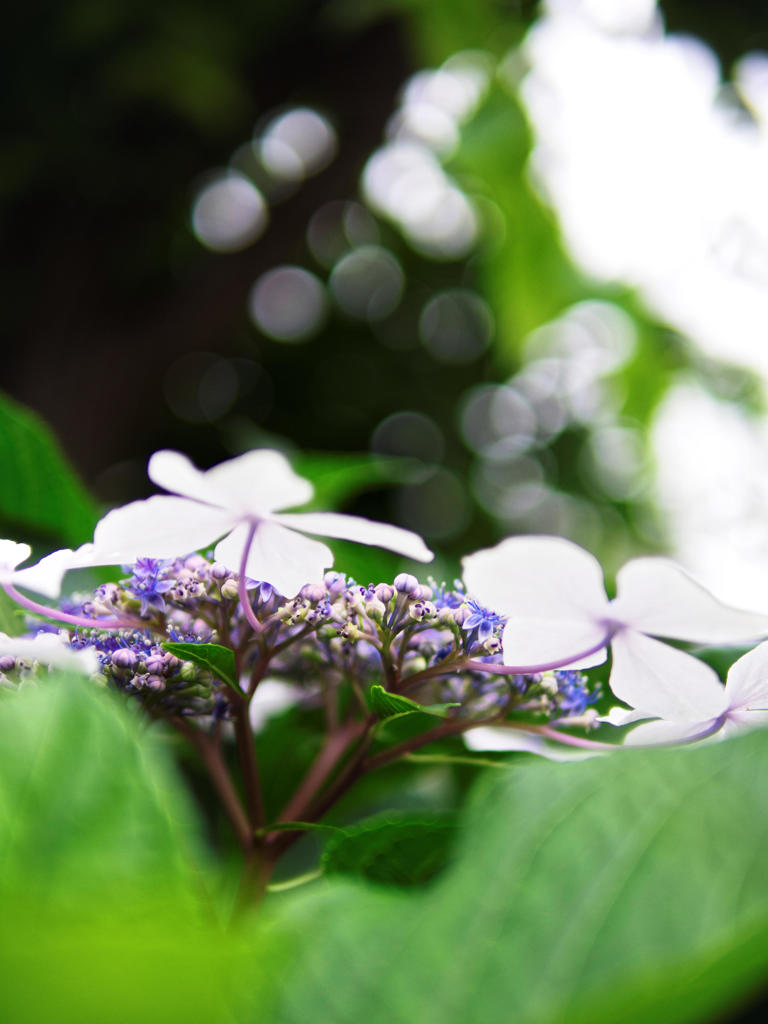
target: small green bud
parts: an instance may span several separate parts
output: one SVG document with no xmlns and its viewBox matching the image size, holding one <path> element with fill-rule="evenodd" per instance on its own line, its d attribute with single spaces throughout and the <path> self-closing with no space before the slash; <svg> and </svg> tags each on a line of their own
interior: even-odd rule
<svg viewBox="0 0 768 1024">
<path fill-rule="evenodd" d="M 197 680 L 199 675 L 199 668 L 192 662 L 188 661 L 184 661 L 181 665 L 178 673 L 181 679 L 186 682 L 193 682 Z"/>
</svg>

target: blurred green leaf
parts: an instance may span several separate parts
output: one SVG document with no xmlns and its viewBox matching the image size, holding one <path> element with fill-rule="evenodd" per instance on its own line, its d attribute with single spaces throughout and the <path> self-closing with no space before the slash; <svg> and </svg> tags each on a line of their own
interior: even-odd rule
<svg viewBox="0 0 768 1024">
<path fill-rule="evenodd" d="M 0 959 L 4 965 L 0 995 L 0 1018 L 7 1024 L 76 1024 L 134 1024 L 139 1020 L 187 1023 L 193 1020 L 231 1023 L 239 976 L 245 976 L 245 950 L 258 961 L 247 968 L 256 977 L 278 943 L 259 953 L 240 930 L 224 931 L 212 895 L 217 876 L 202 847 L 190 801 L 171 768 L 160 729 L 148 730 L 111 694 L 77 678 L 59 676 L 12 694 L 0 704 L 0 881 Z"/>
<path fill-rule="evenodd" d="M 378 21 L 397 12 L 406 17 L 409 30 L 409 41 L 425 64 L 439 63 L 458 51 L 474 48 L 492 51 L 497 54 L 503 53 L 521 34 L 522 16 L 530 17 L 535 4 L 526 0 L 518 0 L 515 5 L 501 4 L 494 0 L 476 0 L 470 5 L 461 0 L 449 0 L 436 4 L 430 0 L 334 0 L 329 6 L 329 17 L 333 23 L 347 30 Z"/>
<path fill-rule="evenodd" d="M 171 654 L 183 660 L 191 662 L 211 672 L 214 677 L 239 693 L 243 693 L 238 685 L 236 674 L 234 653 L 231 649 L 212 643 L 200 644 L 177 642 L 163 642 L 162 647 Z"/>
<path fill-rule="evenodd" d="M 390 483 L 411 464 L 411 460 L 378 457 L 367 454 L 312 452 L 301 452 L 291 456 L 292 466 L 298 474 L 310 480 L 314 487 L 315 493 L 312 501 L 301 509 L 334 510 L 339 507 L 349 498 L 374 487 L 381 487 Z"/>
<path fill-rule="evenodd" d="M 17 636 L 26 632 L 25 611 L 18 606 L 4 591 L 0 590 L 0 633 L 4 633 L 10 636 Z"/>
<path fill-rule="evenodd" d="M 21 878 L 34 881 L 37 896 L 55 896 L 63 886 L 71 893 L 123 877 L 127 880 L 165 879 L 162 884 L 182 890 L 192 877 L 192 864 L 202 851 L 193 838 L 191 804 L 158 753 L 158 734 L 140 738 L 139 724 L 120 705 L 117 697 L 75 677 L 60 677 L 20 691 L 0 707 L 0 795 L 0 861 L 3 865 L 0 890 L 13 890 Z"/>
<path fill-rule="evenodd" d="M 412 564 L 401 556 L 387 550 L 359 543 L 323 538 L 323 542 L 334 552 L 334 566 L 348 577 L 364 585 L 390 581 L 406 566 Z M 423 565 L 419 568 L 423 574 Z"/>
<path fill-rule="evenodd" d="M 5 534 L 17 538 L 39 537 L 55 545 L 75 547 L 90 538 L 98 516 L 97 508 L 69 464 L 49 429 L 39 417 L 4 394 L 0 394 L 0 462 L 4 469 L 3 487 L 0 491 L 0 526 Z"/>
<path fill-rule="evenodd" d="M 417 816 L 405 814 L 387 815 L 372 818 L 331 837 L 325 847 L 321 862 L 326 874 L 348 874 L 361 876 L 375 882 L 409 886 L 422 884 L 436 875 L 448 864 L 457 829 L 454 815 Z"/>
<path fill-rule="evenodd" d="M 636 751 L 578 764 L 529 763 L 486 779 L 466 823 L 458 862 L 424 893 L 412 897 L 333 882 L 294 896 L 280 907 L 280 921 L 294 930 L 296 973 L 281 979 L 282 1000 L 272 1019 L 283 1024 L 311 1019 L 374 1024 L 466 1024 L 471 1021 L 559 1024 L 708 1020 L 761 983 L 768 963 L 768 760 L 766 733 L 756 732 L 729 742 L 679 750 Z M 440 978 L 439 984 L 425 986 L 424 978 Z M 321 928 L 322 942 L 312 940 Z"/>
<path fill-rule="evenodd" d="M 457 702 L 425 706 L 404 696 L 388 692 L 380 684 L 374 684 L 368 692 L 367 699 L 370 709 L 381 718 L 388 718 L 399 715 L 415 713 L 424 713 L 434 717 L 445 718 L 451 708 L 459 706 Z"/>
<path fill-rule="evenodd" d="M 494 354 L 499 365 L 505 369 L 518 363 L 523 341 L 529 332 L 557 315 L 570 304 L 595 294 L 595 284 L 587 285 L 565 253 L 556 221 L 533 192 L 526 171 L 532 143 L 530 130 L 517 97 L 497 82 L 482 108 L 463 131 L 461 146 L 453 168 L 471 181 L 482 181 L 482 195 L 492 203 L 500 224 L 491 223 L 488 241 L 478 254 L 478 283 L 496 318 L 497 332 Z"/>
</svg>

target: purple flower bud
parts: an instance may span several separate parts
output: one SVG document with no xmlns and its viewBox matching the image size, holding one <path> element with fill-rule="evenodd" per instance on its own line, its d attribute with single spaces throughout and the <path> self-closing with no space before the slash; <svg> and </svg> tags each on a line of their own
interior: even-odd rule
<svg viewBox="0 0 768 1024">
<path fill-rule="evenodd" d="M 147 671 L 153 675 L 162 675 L 166 668 L 165 658 L 161 655 L 151 655 L 145 662 Z"/>
<path fill-rule="evenodd" d="M 326 597 L 326 591 L 324 587 L 318 584 L 307 584 L 300 589 L 299 595 L 301 598 L 312 603 L 317 603 Z"/>
<path fill-rule="evenodd" d="M 394 588 L 400 593 L 412 596 L 419 587 L 418 581 L 416 577 L 407 573 L 399 573 L 394 580 Z"/>
<path fill-rule="evenodd" d="M 410 617 L 416 621 L 423 621 L 432 618 L 436 615 L 436 610 L 434 605 L 428 601 L 417 600 L 410 605 L 409 610 Z"/>
<path fill-rule="evenodd" d="M 378 600 L 382 602 L 386 605 L 394 596 L 396 590 L 390 584 L 382 583 L 375 586 L 375 594 Z"/>
<path fill-rule="evenodd" d="M 159 675 L 150 674 L 146 678 L 145 676 L 144 687 L 153 692 L 162 692 L 165 688 L 165 680 Z"/>
<path fill-rule="evenodd" d="M 225 580 L 221 586 L 221 595 L 226 599 L 234 599 L 238 597 L 238 585 L 234 579 L 230 578 Z"/>
<path fill-rule="evenodd" d="M 417 587 L 415 591 L 411 595 L 413 600 L 431 601 L 433 594 L 432 590 L 427 586 L 422 584 Z"/>
<path fill-rule="evenodd" d="M 0 657 L 0 672 L 7 673 L 13 671 L 16 666 L 16 660 L 13 656 L 8 655 Z"/>
<path fill-rule="evenodd" d="M 457 625 L 462 626 L 472 613 L 471 609 L 465 605 L 462 605 L 453 610 L 453 618 Z"/>
<path fill-rule="evenodd" d="M 197 570 L 207 566 L 207 560 L 198 554 L 195 554 L 187 558 L 184 562 L 185 569 L 193 570 Z"/>
<path fill-rule="evenodd" d="M 223 563 L 217 562 L 211 565 L 210 574 L 213 579 L 217 581 L 222 581 L 227 579 L 231 575 L 229 570 Z"/>
<path fill-rule="evenodd" d="M 123 669 L 130 669 L 134 668 L 137 662 L 137 657 L 135 653 L 129 649 L 125 648 L 120 648 L 112 653 L 111 658 L 111 662 L 116 668 Z"/>
<path fill-rule="evenodd" d="M 324 583 L 330 596 L 335 596 L 341 593 L 347 586 L 345 575 L 337 572 L 329 571 L 324 575 Z"/>
</svg>

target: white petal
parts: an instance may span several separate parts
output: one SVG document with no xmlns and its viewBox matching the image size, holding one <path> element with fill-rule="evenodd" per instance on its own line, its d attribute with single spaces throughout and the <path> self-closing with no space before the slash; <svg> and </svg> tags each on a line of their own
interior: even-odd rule
<svg viewBox="0 0 768 1024">
<path fill-rule="evenodd" d="M 266 519 L 258 525 L 248 557 L 246 568 L 247 577 L 269 583 L 284 597 L 294 597 L 305 583 L 321 583 L 325 572 L 333 563 L 333 554 L 327 546 Z M 235 572 L 240 572 L 240 565 L 249 530 L 248 524 L 241 524 L 216 546 L 214 557 Z"/>
<path fill-rule="evenodd" d="M 611 609 L 618 620 L 648 634 L 702 643 L 736 643 L 751 640 L 768 634 L 768 616 L 730 607 L 722 603 L 683 571 L 676 563 L 664 558 L 640 558 L 628 562 L 617 574 L 618 596 Z"/>
<path fill-rule="evenodd" d="M 618 706 L 613 706 L 605 716 L 598 716 L 597 721 L 601 723 L 605 723 L 617 727 L 622 727 L 640 721 L 649 717 L 645 712 Z"/>
<path fill-rule="evenodd" d="M 463 577 L 468 593 L 486 607 L 507 615 L 519 615 L 534 618 L 584 621 L 603 617 L 608 611 L 608 601 L 604 591 L 602 570 L 596 559 L 588 552 L 567 540 L 546 536 L 520 536 L 506 539 L 493 548 L 480 551 L 462 559 Z"/>
<path fill-rule="evenodd" d="M 646 746 L 669 745 L 690 741 L 693 737 L 706 731 L 713 722 L 701 722 L 697 723 L 685 722 L 673 722 L 661 720 L 655 720 L 638 726 L 629 733 L 624 740 L 624 746 Z"/>
<path fill-rule="evenodd" d="M 545 742 L 544 738 L 519 729 L 487 726 L 468 730 L 463 735 L 464 742 L 469 749 L 475 751 L 513 751 L 534 753 L 554 761 L 577 761 L 602 755 L 601 751 L 578 749 Z"/>
<path fill-rule="evenodd" d="M 522 615 L 510 617 L 504 629 L 502 638 L 504 663 L 508 666 L 517 666 L 522 670 L 543 671 L 550 667 L 589 667 L 605 660 L 605 628 L 592 620 L 543 618 Z M 593 657 L 580 657 L 595 649 L 599 648 Z"/>
<path fill-rule="evenodd" d="M 249 706 L 249 716 L 252 729 L 257 733 L 261 731 L 270 718 L 297 704 L 306 691 L 301 687 L 274 679 L 267 678 L 260 682 Z"/>
<path fill-rule="evenodd" d="M 226 506 L 226 499 L 208 479 L 207 473 L 198 469 L 187 456 L 179 452 L 170 450 L 161 450 L 152 455 L 149 461 L 147 472 L 151 480 L 165 490 L 177 495 L 221 507 Z"/>
<path fill-rule="evenodd" d="M 36 660 L 48 666 L 78 671 L 89 675 L 99 670 L 99 659 L 95 649 L 74 650 L 55 633 L 42 633 L 34 637 L 10 637 L 0 633 L 0 655 L 18 658 L 31 662 Z"/>
<path fill-rule="evenodd" d="M 623 629 L 612 640 L 613 661 L 609 685 L 614 694 L 627 704 L 652 716 L 674 721 L 698 722 L 716 718 L 725 711 L 727 704 L 725 689 L 713 669 L 694 657 L 661 642 L 629 629 Z"/>
<path fill-rule="evenodd" d="M 602 648 L 587 656 L 560 666 L 563 670 L 583 670 L 601 665 L 606 661 L 608 652 L 607 646 Z"/>
<path fill-rule="evenodd" d="M 723 728 L 723 732 L 728 736 L 747 729 L 763 727 L 768 725 L 768 710 L 736 710 L 728 715 L 727 719 Z"/>
<path fill-rule="evenodd" d="M 309 481 L 295 473 L 288 459 L 280 452 L 268 448 L 249 452 L 215 466 L 204 475 L 219 490 L 227 494 L 230 506 L 255 515 L 266 515 L 276 510 L 304 505 L 313 498 L 314 491 L 313 486 Z"/>
<path fill-rule="evenodd" d="M 231 512 L 179 497 L 162 495 L 131 503 L 108 513 L 96 526 L 90 565 L 104 565 L 130 563 L 141 557 L 162 558 L 181 557 L 211 544 L 234 526 L 237 520 Z"/>
<path fill-rule="evenodd" d="M 768 641 L 761 644 L 737 660 L 731 667 L 728 673 L 726 685 L 729 706 L 733 711 L 746 710 L 753 706 L 757 709 L 768 709 Z"/>
<path fill-rule="evenodd" d="M 395 526 L 345 514 L 317 512 L 313 513 L 285 514 L 273 516 L 274 520 L 290 528 L 318 535 L 341 539 L 385 548 L 419 561 L 428 562 L 434 558 L 433 552 L 427 548 L 422 539 L 415 533 Z"/>
<path fill-rule="evenodd" d="M 200 471 L 184 454 L 166 449 L 155 453 L 149 461 L 148 474 L 154 482 L 170 492 L 212 505 L 230 509 L 239 515 L 266 516 L 274 510 L 303 505 L 313 497 L 313 487 L 309 482 L 295 473 L 286 457 L 279 452 L 268 449 L 252 451 L 221 463 L 206 471 Z"/>
<path fill-rule="evenodd" d="M 61 584 L 64 574 L 71 568 L 79 567 L 81 563 L 78 557 L 81 549 L 74 553 L 70 548 L 53 552 L 34 565 L 20 570 L 13 574 L 13 584 L 51 598 L 59 597 L 61 589 Z"/>
<path fill-rule="evenodd" d="M 6 580 L 6 571 L 11 571 L 15 569 L 17 565 L 29 558 L 31 553 L 31 549 L 29 545 L 24 543 L 18 543 L 12 540 L 2 539 L 0 542 L 0 578 Z"/>
</svg>

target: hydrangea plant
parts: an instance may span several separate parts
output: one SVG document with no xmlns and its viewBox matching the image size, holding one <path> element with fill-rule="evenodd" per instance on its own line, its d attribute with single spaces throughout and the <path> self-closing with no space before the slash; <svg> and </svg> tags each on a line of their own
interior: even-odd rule
<svg viewBox="0 0 768 1024">
<path fill-rule="evenodd" d="M 618 572 L 618 597 L 606 597 L 600 566 L 592 555 L 568 541 L 551 537 L 515 537 L 464 559 L 464 580 L 448 585 L 403 572 L 390 581 L 358 582 L 332 569 L 332 552 L 308 532 L 382 546 L 419 561 L 433 557 L 419 536 L 395 527 L 335 513 L 281 511 L 311 500 L 312 488 L 277 451 L 253 451 L 202 473 L 182 454 L 166 451 L 153 456 L 148 469 L 153 480 L 169 492 L 109 512 L 96 526 L 93 541 L 74 551 L 57 551 L 30 568 L 16 568 L 30 555 L 27 546 L 3 541 L 0 584 L 27 613 L 28 636 L 1 641 L 2 686 L 13 689 L 31 680 L 37 665 L 74 665 L 139 705 L 146 718 L 168 722 L 199 753 L 248 863 L 258 863 L 262 885 L 279 857 L 363 776 L 441 739 L 465 735 L 468 749 L 525 749 L 558 758 L 616 752 L 616 726 L 646 720 L 627 738 L 630 745 L 689 741 L 763 721 L 768 705 L 768 644 L 760 645 L 734 666 L 725 689 L 707 664 L 655 638 L 716 643 L 741 643 L 768 634 L 768 617 L 724 606 L 665 558 L 635 559 Z M 325 734 L 313 763 L 273 821 L 265 811 L 258 761 L 263 696 L 278 683 L 300 709 L 322 714 Z M 24 589 L 54 597 L 68 568 L 121 564 L 119 579 L 50 608 L 23 594 Z M 604 660 L 611 647 L 610 691 L 628 706 L 601 717 L 594 706 L 603 693 L 586 671 Z M 226 754 L 231 741 L 238 752 L 235 775 Z"/>
</svg>

